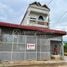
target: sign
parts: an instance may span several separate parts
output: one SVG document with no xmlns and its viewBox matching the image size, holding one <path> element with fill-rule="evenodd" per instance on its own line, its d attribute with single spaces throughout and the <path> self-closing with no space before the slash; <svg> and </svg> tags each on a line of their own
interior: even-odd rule
<svg viewBox="0 0 67 67">
<path fill-rule="evenodd" d="M 27 43 L 27 50 L 35 50 L 35 44 L 29 43 Z"/>
</svg>

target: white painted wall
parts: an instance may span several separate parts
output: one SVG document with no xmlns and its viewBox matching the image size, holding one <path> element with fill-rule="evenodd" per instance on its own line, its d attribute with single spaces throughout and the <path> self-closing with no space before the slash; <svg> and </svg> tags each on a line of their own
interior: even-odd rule
<svg viewBox="0 0 67 67">
<path fill-rule="evenodd" d="M 47 14 L 49 18 L 49 10 L 45 8 L 36 6 L 35 4 L 34 6 L 32 6 L 28 7 L 26 16 L 25 17 L 22 23 L 22 25 L 26 25 L 35 26 L 48 28 L 49 27 L 45 25 L 35 24 L 30 24 L 30 17 L 36 18 L 36 24 L 38 22 L 38 18 L 39 16 L 43 16 L 45 19 L 45 14 Z M 45 21 L 44 22 L 48 22 L 49 24 L 49 21 Z M 42 22 L 44 21 L 42 21 L 40 21 Z"/>
</svg>

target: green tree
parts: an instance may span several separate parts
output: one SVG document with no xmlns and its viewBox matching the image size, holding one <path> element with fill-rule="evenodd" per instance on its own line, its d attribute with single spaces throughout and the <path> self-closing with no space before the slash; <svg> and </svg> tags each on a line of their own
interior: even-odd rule
<svg viewBox="0 0 67 67">
<path fill-rule="evenodd" d="M 67 52 L 67 43 L 64 43 L 64 52 Z"/>
</svg>

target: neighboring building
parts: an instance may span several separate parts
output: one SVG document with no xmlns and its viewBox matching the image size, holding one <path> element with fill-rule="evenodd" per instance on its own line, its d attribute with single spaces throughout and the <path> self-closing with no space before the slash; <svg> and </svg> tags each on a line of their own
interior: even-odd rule
<svg viewBox="0 0 67 67">
<path fill-rule="evenodd" d="M 50 9 L 45 5 L 42 6 L 39 2 L 35 2 L 31 4 L 30 4 L 24 17 L 21 23 L 21 25 L 13 24 L 2 22 L 0 22 L 0 60 L 4 60 L 13 61 L 18 60 L 16 61 L 21 60 L 50 60 L 52 55 L 59 55 L 63 60 L 64 56 L 63 41 L 62 36 L 67 34 L 65 33 L 67 32 L 62 31 L 49 29 L 49 13 Z"/>
</svg>

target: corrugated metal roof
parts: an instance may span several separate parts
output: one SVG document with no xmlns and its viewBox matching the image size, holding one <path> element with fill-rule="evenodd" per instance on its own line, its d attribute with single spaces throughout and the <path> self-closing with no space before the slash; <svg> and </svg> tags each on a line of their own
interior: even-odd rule
<svg viewBox="0 0 67 67">
<path fill-rule="evenodd" d="M 0 27 L 4 27 L 13 28 L 17 28 L 26 30 L 30 30 L 42 32 L 50 34 L 51 34 L 64 35 L 66 35 L 66 32 L 64 31 L 56 30 L 50 29 L 39 27 L 33 26 L 21 25 L 8 23 L 2 22 L 0 22 Z"/>
</svg>

